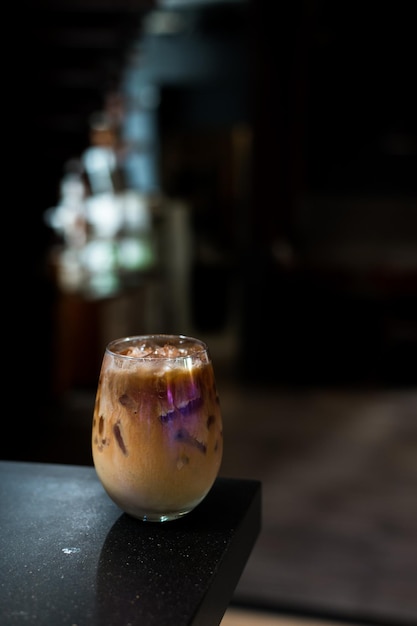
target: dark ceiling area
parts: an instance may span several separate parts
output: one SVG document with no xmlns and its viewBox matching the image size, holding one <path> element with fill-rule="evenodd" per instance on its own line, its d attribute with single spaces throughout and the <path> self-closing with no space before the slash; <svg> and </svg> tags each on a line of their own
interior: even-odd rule
<svg viewBox="0 0 417 626">
<path fill-rule="evenodd" d="M 224 40 L 233 38 L 242 29 L 242 9 L 246 2 L 160 2 L 145 0 L 35 0 L 31 6 L 33 18 L 26 22 L 27 36 L 22 36 L 24 55 L 20 76 L 25 76 L 24 84 L 16 85 L 20 103 L 16 107 L 23 110 L 17 121 L 25 120 L 25 136 L 30 138 L 30 149 L 35 149 L 31 166 L 37 188 L 38 211 L 42 211 L 54 202 L 65 161 L 78 156 L 89 142 L 89 121 L 91 115 L 102 108 L 107 93 L 118 89 L 122 73 L 127 63 L 131 49 L 143 38 L 144 23 L 151 13 L 164 10 L 194 13 L 198 18 L 193 21 L 193 29 L 200 35 Z M 172 85 L 177 78 L 169 76 L 169 70 L 165 68 L 167 93 L 179 111 L 185 95 L 172 93 Z M 159 66 L 151 69 L 156 73 L 163 69 L 163 54 L 171 54 L 173 46 L 160 54 Z M 193 64 L 193 57 L 185 52 L 180 62 L 186 67 Z M 165 107 L 165 111 L 171 110 L 171 118 L 173 107 Z M 226 64 L 224 58 L 218 71 Z M 150 33 L 148 40 L 157 39 Z M 242 64 L 238 58 L 234 66 Z M 42 180 L 44 173 L 48 173 L 46 179 Z M 170 124 L 169 113 L 166 118 Z"/>
<path fill-rule="evenodd" d="M 35 18 L 36 27 L 30 34 L 31 47 L 27 51 L 27 59 L 32 80 L 31 90 L 33 97 L 26 104 L 34 133 L 42 147 L 42 152 L 38 155 L 49 169 L 51 177 L 58 182 L 65 160 L 79 154 L 88 141 L 89 117 L 103 106 L 105 94 L 117 86 L 128 49 L 134 39 L 139 36 L 142 18 L 152 7 L 152 3 L 144 2 L 94 1 L 76 2 L 37 0 L 38 9 Z M 50 194 L 56 193 L 56 189 L 50 188 Z M 44 200 L 53 201 L 52 196 Z"/>
<path fill-rule="evenodd" d="M 200 2 L 194 1 L 200 16 L 198 27 L 202 33 L 215 32 L 218 40 L 227 39 L 240 27 L 241 7 L 250 6 L 249 38 L 251 49 L 248 64 L 254 80 L 250 93 L 254 125 L 255 182 L 266 207 L 269 195 L 278 189 L 285 207 L 288 181 L 297 177 L 295 184 L 319 189 L 332 185 L 337 189 L 354 188 L 360 193 L 368 184 L 369 189 L 415 190 L 415 98 L 412 78 L 416 55 L 410 16 L 402 2 L 393 10 L 379 6 L 377 11 L 358 2 L 342 3 L 336 8 L 332 2 L 282 3 L 274 15 L 267 0 L 232 2 Z M 80 154 L 88 142 L 90 115 L 102 107 L 105 94 L 117 85 L 132 43 L 137 42 L 148 14 L 163 7 L 190 7 L 190 3 L 149 0 L 33 0 L 30 13 L 22 22 L 9 85 L 11 114 L 10 120 L 14 141 L 11 148 L 17 162 L 17 186 L 25 196 L 23 204 L 28 208 L 27 223 L 42 237 L 39 215 L 56 201 L 58 186 L 65 161 Z M 167 80 L 162 111 L 166 124 L 193 122 L 196 108 L 190 109 L 193 99 L 207 104 L 206 110 L 215 111 L 218 101 L 209 89 L 200 98 L 191 84 L 189 91 L 172 89 L 172 81 Z M 225 91 L 225 102 L 231 108 L 230 89 Z M 218 71 L 220 76 L 226 64 L 221 62 Z"/>
</svg>

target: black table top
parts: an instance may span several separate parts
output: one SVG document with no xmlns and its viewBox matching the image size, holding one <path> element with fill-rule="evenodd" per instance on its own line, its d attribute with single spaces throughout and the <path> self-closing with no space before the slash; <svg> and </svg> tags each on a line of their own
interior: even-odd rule
<svg viewBox="0 0 417 626">
<path fill-rule="evenodd" d="M 182 519 L 163 523 L 142 522 L 125 514 L 110 500 L 99 482 L 93 467 L 0 461 L 0 621 L 2 625 L 71 626 L 95 625 L 118 626 L 183 626 L 187 625 L 210 626 L 219 625 L 260 531 L 261 523 L 261 482 L 253 480 L 218 478 L 209 494 L 197 508 Z"/>
</svg>

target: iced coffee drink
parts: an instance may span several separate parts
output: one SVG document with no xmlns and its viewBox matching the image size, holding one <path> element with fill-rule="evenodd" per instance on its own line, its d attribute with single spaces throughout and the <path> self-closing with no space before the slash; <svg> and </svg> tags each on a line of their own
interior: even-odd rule
<svg viewBox="0 0 417 626">
<path fill-rule="evenodd" d="M 104 354 L 95 403 L 92 433 L 92 450 L 94 463 L 99 479 L 110 497 L 122 510 L 139 519 L 153 521 L 165 521 L 175 519 L 189 512 L 202 501 L 213 485 L 221 464 L 223 447 L 222 420 L 211 359 L 206 345 L 197 339 L 176 335 L 146 335 L 115 340 L 108 345 Z"/>
</svg>

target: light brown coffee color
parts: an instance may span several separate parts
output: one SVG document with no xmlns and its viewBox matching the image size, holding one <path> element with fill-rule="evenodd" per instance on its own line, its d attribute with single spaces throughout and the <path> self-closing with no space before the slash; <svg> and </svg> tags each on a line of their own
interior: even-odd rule
<svg viewBox="0 0 417 626">
<path fill-rule="evenodd" d="M 109 496 L 125 511 L 137 517 L 156 520 L 166 517 L 178 517 L 195 507 L 207 494 L 214 482 L 221 464 L 223 447 L 221 414 L 211 360 L 198 358 L 200 348 L 189 346 L 180 350 L 172 346 L 160 347 L 156 350 L 142 348 L 123 350 L 124 357 L 120 358 L 107 351 L 104 356 L 95 405 L 92 435 L 93 460 L 99 477 Z"/>
</svg>

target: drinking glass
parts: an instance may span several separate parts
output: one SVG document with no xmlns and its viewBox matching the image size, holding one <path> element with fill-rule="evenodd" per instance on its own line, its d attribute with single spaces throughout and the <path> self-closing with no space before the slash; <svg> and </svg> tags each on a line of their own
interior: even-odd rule
<svg viewBox="0 0 417 626">
<path fill-rule="evenodd" d="M 107 494 L 123 511 L 143 521 L 162 522 L 179 518 L 194 509 L 205 497 L 210 490 L 219 472 L 223 450 L 222 418 L 212 362 L 207 345 L 199 339 L 182 335 L 155 334 L 126 337 L 113 340 L 106 346 L 97 389 L 92 430 L 92 455 L 97 474 Z"/>
</svg>

